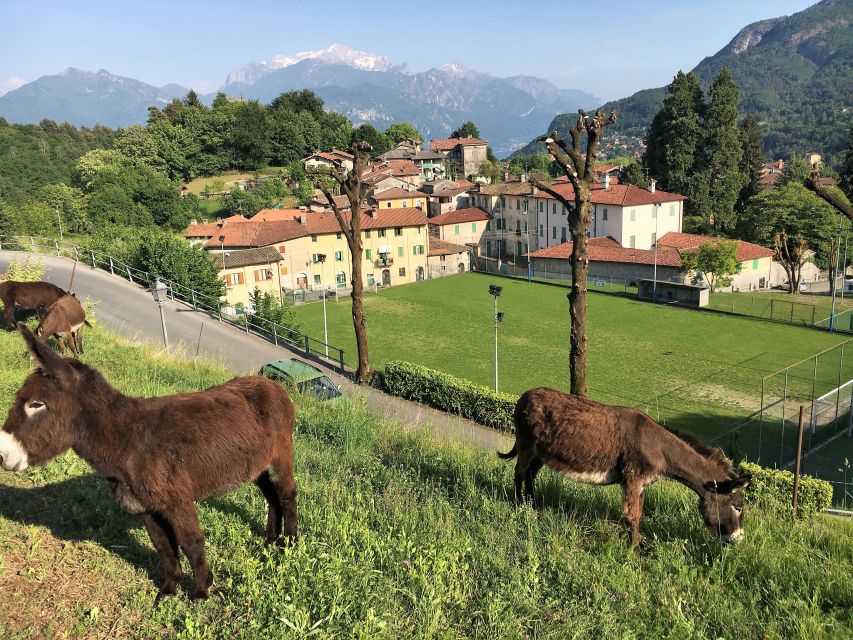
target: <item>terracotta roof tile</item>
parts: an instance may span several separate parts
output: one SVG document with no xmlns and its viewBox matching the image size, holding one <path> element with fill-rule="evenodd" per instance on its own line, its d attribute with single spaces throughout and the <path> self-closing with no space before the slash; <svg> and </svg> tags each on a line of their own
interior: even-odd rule
<svg viewBox="0 0 853 640">
<path fill-rule="evenodd" d="M 361 217 L 361 226 L 363 230 L 427 225 L 427 216 L 421 209 L 414 207 L 408 208 L 397 208 L 375 209 L 375 218 L 362 210 Z M 333 212 L 312 212 L 307 214 L 307 224 L 303 226 L 309 234 L 340 233 L 340 226 Z M 343 217 L 348 222 L 350 218 L 349 211 Z"/>
<path fill-rule="evenodd" d="M 372 195 L 372 198 L 377 201 L 382 200 L 396 199 L 409 198 L 413 198 L 417 197 L 422 198 L 426 198 L 427 194 L 417 191 L 410 191 L 406 189 L 398 187 L 388 189 Z"/>
<path fill-rule="evenodd" d="M 619 184 L 611 181 L 609 189 L 605 189 L 602 184 L 597 184 L 592 191 L 592 204 L 602 204 L 620 206 L 638 206 L 652 204 L 658 202 L 663 203 L 687 200 L 686 196 L 678 194 L 657 190 L 653 193 L 646 189 L 628 184 Z M 574 200 L 574 189 L 570 183 L 563 181 L 555 181 L 551 186 L 556 191 L 570 200 Z M 539 189 L 537 196 L 546 199 L 554 199 L 551 195 Z"/>
<path fill-rule="evenodd" d="M 448 151 L 460 145 L 464 146 L 475 145 L 487 145 L 488 143 L 482 139 L 467 137 L 465 138 L 434 139 L 430 140 L 430 150 L 435 151 Z"/>
<path fill-rule="evenodd" d="M 184 236 L 187 238 L 205 238 L 210 237 L 217 233 L 222 223 L 197 223 L 195 224 L 190 224 L 185 231 Z"/>
<path fill-rule="evenodd" d="M 282 260 L 282 256 L 275 247 L 267 246 L 263 247 L 233 251 L 226 251 L 224 257 L 224 264 L 225 268 L 234 268 L 247 266 L 268 264 L 272 262 L 278 262 Z M 221 268 L 223 261 L 223 257 L 222 253 L 216 252 L 212 252 L 208 254 L 209 259 Z"/>
<path fill-rule="evenodd" d="M 490 220 L 491 216 L 485 211 L 478 207 L 467 208 L 454 210 L 429 219 L 428 222 L 431 225 L 441 226 L 471 222 Z"/>
<path fill-rule="evenodd" d="M 436 238 L 430 238 L 428 255 L 431 256 L 452 255 L 457 254 L 466 253 L 470 250 L 467 246 L 459 245 L 441 240 Z"/>
<path fill-rule="evenodd" d="M 251 221 L 280 221 L 293 220 L 303 212 L 299 209 L 263 209 L 250 218 Z"/>
<path fill-rule="evenodd" d="M 589 242 L 589 262 L 608 262 L 652 265 L 655 261 L 655 252 L 651 250 L 642 250 L 623 247 L 611 238 L 591 238 Z M 545 258 L 569 260 L 573 246 L 573 242 L 567 242 L 562 244 L 534 251 L 529 254 L 531 258 Z M 657 252 L 657 265 L 662 266 L 681 267 L 681 259 L 678 251 L 671 248 L 659 248 Z"/>
<path fill-rule="evenodd" d="M 306 232 L 304 226 L 298 222 L 292 221 L 251 221 L 237 222 L 223 226 L 218 233 L 213 235 L 205 246 L 209 248 L 223 247 L 227 248 L 250 247 L 260 247 L 305 236 Z M 224 240 L 220 240 L 220 236 L 224 236 Z"/>
<path fill-rule="evenodd" d="M 696 250 L 703 244 L 707 242 L 716 243 L 718 238 L 707 236 L 685 233 L 669 232 L 660 238 L 659 243 L 659 247 L 669 247 L 681 250 Z M 738 243 L 737 258 L 739 262 L 769 257 L 775 254 L 773 250 L 745 241 L 736 240 Z"/>
</svg>

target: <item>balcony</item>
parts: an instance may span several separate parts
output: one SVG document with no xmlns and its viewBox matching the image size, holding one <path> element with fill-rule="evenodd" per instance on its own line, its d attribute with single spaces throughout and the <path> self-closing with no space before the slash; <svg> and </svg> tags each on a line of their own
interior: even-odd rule
<svg viewBox="0 0 853 640">
<path fill-rule="evenodd" d="M 388 267 L 393 265 L 393 257 L 389 256 L 385 256 L 383 257 L 381 256 L 374 261 L 374 267 Z"/>
</svg>

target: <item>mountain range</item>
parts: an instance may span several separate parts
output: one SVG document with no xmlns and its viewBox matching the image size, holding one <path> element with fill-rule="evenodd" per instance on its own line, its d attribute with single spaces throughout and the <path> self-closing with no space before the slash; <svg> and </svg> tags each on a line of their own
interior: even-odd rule
<svg viewBox="0 0 853 640">
<path fill-rule="evenodd" d="M 382 129 L 395 122 L 408 121 L 428 138 L 444 136 L 467 120 L 473 120 L 498 155 L 506 155 L 541 131 L 544 124 L 561 112 L 594 107 L 600 99 L 583 91 L 559 88 L 545 80 L 530 76 L 499 78 L 453 63 L 414 74 L 404 65 L 393 65 L 383 56 L 334 44 L 325 49 L 278 56 L 266 61 L 255 62 L 229 73 L 221 90 L 230 96 L 269 102 L 283 92 L 306 88 L 313 90 L 325 100 L 326 107 L 346 115 L 356 126 L 368 122 Z M 182 97 L 188 89 L 175 85 L 156 87 L 102 70 L 95 73 L 68 68 L 58 75 L 45 76 L 0 96 L 0 116 L 12 122 L 35 123 L 45 118 L 90 126 L 98 123 L 113 127 L 123 127 L 146 121 L 148 106 L 160 106 L 175 97 Z M 201 97 L 203 101 L 211 102 L 216 92 Z"/>
<path fill-rule="evenodd" d="M 753 113 L 760 123 L 765 134 L 765 152 L 769 158 L 788 157 L 792 154 L 809 150 L 821 153 L 829 164 L 840 165 L 853 116 L 853 0 L 825 0 L 791 16 L 763 20 L 746 26 L 721 50 L 700 62 L 693 70 L 707 92 L 715 75 L 724 67 L 728 67 L 740 87 L 739 109 L 742 114 Z M 603 143 L 616 139 L 620 144 L 641 139 L 666 96 L 666 87 L 638 91 L 629 97 L 604 104 L 603 109 L 617 112 L 617 123 L 608 128 Z M 566 136 L 578 117 L 576 112 L 558 115 L 548 127 Z M 544 148 L 540 143 L 533 141 L 515 153 L 531 153 Z"/>
</svg>

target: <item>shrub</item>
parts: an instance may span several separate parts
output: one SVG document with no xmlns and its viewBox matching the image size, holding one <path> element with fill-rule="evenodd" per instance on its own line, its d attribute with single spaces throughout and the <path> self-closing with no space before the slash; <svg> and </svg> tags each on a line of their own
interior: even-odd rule
<svg viewBox="0 0 853 640">
<path fill-rule="evenodd" d="M 767 509 L 789 514 L 792 510 L 792 502 L 794 474 L 788 471 L 766 468 L 753 463 L 744 462 L 739 466 L 742 472 L 752 474 L 752 481 L 743 493 L 748 501 Z M 801 475 L 800 479 L 798 501 L 798 517 L 807 518 L 812 516 L 831 505 L 833 491 L 831 483 L 809 476 Z"/>
<path fill-rule="evenodd" d="M 402 361 L 393 361 L 386 364 L 384 374 L 386 387 L 390 393 L 440 409 L 467 418 L 484 425 L 510 432 L 514 430 L 513 413 L 517 396 L 504 393 L 496 393 L 485 387 L 480 386 L 446 373 Z"/>
<path fill-rule="evenodd" d="M 46 270 L 40 258 L 32 258 L 32 256 L 27 256 L 23 262 L 14 259 L 9 262 L 7 270 L 5 274 L 0 274 L 0 281 L 7 280 L 33 282 L 41 280 Z"/>
</svg>

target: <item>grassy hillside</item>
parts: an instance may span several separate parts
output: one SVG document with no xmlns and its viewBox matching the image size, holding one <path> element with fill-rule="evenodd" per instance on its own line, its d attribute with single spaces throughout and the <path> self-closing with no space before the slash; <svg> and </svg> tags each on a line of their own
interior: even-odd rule
<svg viewBox="0 0 853 640">
<path fill-rule="evenodd" d="M 118 510 L 102 482 L 72 452 L 24 474 L 0 474 L 0 637 L 281 638 L 615 638 L 638 637 L 815 638 L 848 636 L 853 622 L 853 523 L 829 518 L 797 523 L 754 510 L 747 512 L 745 541 L 723 550 L 704 531 L 692 493 L 665 481 L 649 489 L 642 533 L 649 544 L 639 556 L 627 548 L 619 521 L 619 491 L 571 484 L 547 470 L 541 474 L 540 505 L 511 509 L 506 498 L 512 469 L 489 452 L 440 442 L 381 422 L 358 406 L 336 411 L 299 400 L 296 445 L 300 540 L 293 548 L 264 549 L 260 543 L 265 503 L 253 486 L 203 503 L 199 508 L 215 579 L 224 592 L 194 605 L 183 595 L 154 604 L 159 567 L 147 536 L 134 519 Z M 230 373 L 212 365 L 171 360 L 98 331 L 88 339 L 86 360 L 125 392 L 147 395 L 197 389 L 224 380 Z M 18 335 L 1 333 L 0 342 L 0 410 L 3 414 L 31 365 Z"/>
</svg>

